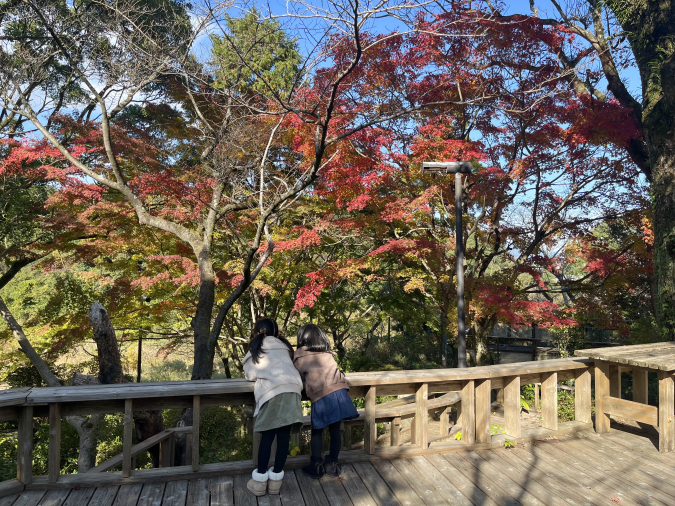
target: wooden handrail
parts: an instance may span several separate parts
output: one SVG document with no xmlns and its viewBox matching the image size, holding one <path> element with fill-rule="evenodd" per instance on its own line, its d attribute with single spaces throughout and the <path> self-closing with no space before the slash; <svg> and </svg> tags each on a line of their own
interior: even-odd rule
<svg viewBox="0 0 675 506">
<path fill-rule="evenodd" d="M 210 464 L 205 467 L 199 461 L 199 430 L 201 409 L 208 406 L 253 405 L 254 383 L 244 379 L 116 384 L 49 388 L 25 388 L 0 391 L 0 420 L 19 419 L 18 483 L 25 487 L 34 481 L 63 486 L 75 479 L 60 475 L 59 460 L 60 427 L 57 419 L 73 414 L 125 412 L 123 452 L 81 475 L 84 482 L 90 482 L 83 476 L 115 474 L 107 471 L 121 465 L 120 480 L 138 480 L 138 472 L 148 477 L 172 479 L 191 471 L 196 476 L 208 469 L 210 474 L 215 468 Z M 576 419 L 584 423 L 590 422 L 591 403 L 590 390 L 590 370 L 594 361 L 581 357 L 570 358 L 460 369 L 445 369 L 352 373 L 346 375 L 351 385 L 349 393 L 353 397 L 365 397 L 365 408 L 362 413 L 364 428 L 364 448 L 367 455 L 379 452 L 375 445 L 378 421 L 390 421 L 392 426 L 391 445 L 398 445 L 398 431 L 402 418 L 414 416 L 411 448 L 415 451 L 427 451 L 429 442 L 427 413 L 431 410 L 445 408 L 444 417 L 449 413 L 447 406 L 460 401 L 463 441 L 455 444 L 490 444 L 490 398 L 492 390 L 503 388 L 509 392 L 505 399 L 506 434 L 513 437 L 520 435 L 520 385 L 541 382 L 543 425 L 549 428 L 557 427 L 557 383 L 563 379 L 576 378 Z M 168 429 L 137 445 L 132 445 L 133 411 L 186 407 L 193 408 L 193 426 L 180 429 Z M 172 445 L 165 444 L 178 432 L 192 432 L 193 440 L 188 456 L 188 466 L 172 467 L 151 472 L 133 470 L 133 457 L 158 444 L 165 449 L 160 459 L 164 466 L 171 464 Z M 32 473 L 32 418 L 50 416 L 49 476 L 33 478 Z M 380 405 L 376 405 L 376 396 L 411 394 L 411 396 Z M 242 470 L 242 465 L 229 464 L 218 464 L 218 469 Z M 429 399 L 435 393 L 443 393 L 440 397 Z M 7 489 L 16 489 L 13 481 Z M 352 426 L 345 424 L 345 433 Z M 447 429 L 447 421 L 440 424 Z"/>
</svg>

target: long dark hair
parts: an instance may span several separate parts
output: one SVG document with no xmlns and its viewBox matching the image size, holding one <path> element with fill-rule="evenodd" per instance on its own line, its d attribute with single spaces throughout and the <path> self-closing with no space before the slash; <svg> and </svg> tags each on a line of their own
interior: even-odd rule
<svg viewBox="0 0 675 506">
<path fill-rule="evenodd" d="M 308 324 L 301 326 L 297 333 L 297 343 L 298 347 L 306 347 L 308 351 L 317 352 L 329 352 L 331 348 L 330 342 L 326 335 L 318 325 L 312 324 Z"/>
<path fill-rule="evenodd" d="M 292 358 L 294 350 L 290 342 L 283 337 L 279 336 L 279 331 L 277 323 L 272 319 L 268 318 L 264 318 L 257 321 L 254 327 L 253 333 L 254 337 L 249 344 L 249 349 L 252 359 L 255 364 L 259 363 L 260 357 L 263 354 L 262 347 L 265 337 L 270 336 L 275 337 L 283 342 L 289 350 L 290 357 Z"/>
</svg>

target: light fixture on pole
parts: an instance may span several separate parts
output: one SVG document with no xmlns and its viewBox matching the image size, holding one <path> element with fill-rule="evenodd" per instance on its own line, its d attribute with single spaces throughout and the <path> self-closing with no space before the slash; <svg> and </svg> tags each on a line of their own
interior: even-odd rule
<svg viewBox="0 0 675 506">
<path fill-rule="evenodd" d="M 464 271 L 463 267 L 464 257 L 462 222 L 462 187 L 461 174 L 472 174 L 472 163 L 466 162 L 422 162 L 422 173 L 455 174 L 455 204 L 456 252 L 457 303 L 458 323 L 458 368 L 466 367 L 466 341 L 465 318 L 464 287 Z M 444 332 L 442 345 L 443 365 L 447 367 L 447 338 Z"/>
</svg>

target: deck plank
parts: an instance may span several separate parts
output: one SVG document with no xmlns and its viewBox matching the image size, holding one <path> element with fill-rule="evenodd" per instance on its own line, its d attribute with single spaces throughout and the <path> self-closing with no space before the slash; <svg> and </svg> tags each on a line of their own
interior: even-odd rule
<svg viewBox="0 0 675 506">
<path fill-rule="evenodd" d="M 462 457 L 471 462 L 481 474 L 490 478 L 503 490 L 518 502 L 524 506 L 546 506 L 543 502 L 522 487 L 510 478 L 510 476 L 501 469 L 495 466 L 490 462 L 483 459 L 475 452 L 464 452 Z"/>
<path fill-rule="evenodd" d="M 118 486 L 111 486 L 109 487 L 100 487 L 96 488 L 95 492 L 92 497 L 90 501 L 88 506 L 111 506 L 113 503 L 120 487 Z"/>
<path fill-rule="evenodd" d="M 247 474 L 245 475 L 235 475 L 233 479 L 234 501 L 235 506 L 257 506 L 257 497 L 247 489 L 247 483 L 251 476 Z M 199 506 L 199 503 L 195 503 L 194 506 Z"/>
<path fill-rule="evenodd" d="M 283 506 L 306 506 L 294 472 L 291 470 L 285 471 L 280 492 L 280 498 Z"/>
<path fill-rule="evenodd" d="M 66 500 L 63 506 L 87 506 L 89 503 L 96 490 L 95 488 L 89 487 L 84 487 L 86 488 L 73 489 Z"/>
<path fill-rule="evenodd" d="M 548 487 L 541 484 L 537 481 L 527 471 L 523 472 L 522 468 L 513 463 L 517 459 L 508 455 L 509 450 L 501 449 L 497 449 L 493 451 L 477 451 L 476 454 L 485 461 L 491 464 L 511 480 L 523 490 L 535 497 L 542 503 L 548 506 L 580 506 L 586 502 L 577 498 L 570 494 L 566 494 L 561 497 Z"/>
<path fill-rule="evenodd" d="M 390 462 L 403 478 L 407 481 L 410 486 L 424 502 L 428 506 L 447 506 L 448 503 L 442 495 L 438 494 L 434 486 L 419 471 L 413 464 L 406 459 L 393 459 Z"/>
<path fill-rule="evenodd" d="M 166 484 L 164 481 L 159 483 L 144 484 L 138 500 L 138 506 L 162 506 L 163 502 L 163 497 L 165 490 Z"/>
<path fill-rule="evenodd" d="M 451 504 L 461 506 L 472 506 L 472 503 L 437 469 L 424 457 L 412 457 L 408 459 L 417 469 L 420 473 L 428 479 L 436 489 L 436 493 L 446 498 Z"/>
<path fill-rule="evenodd" d="M 588 499 L 594 504 L 616 504 L 609 502 L 613 496 L 608 498 L 606 494 L 602 494 L 587 483 L 593 483 L 589 476 L 581 471 L 566 464 L 558 460 L 551 456 L 547 457 L 540 454 L 536 454 L 536 451 L 529 451 L 524 448 L 511 448 L 510 453 L 532 468 L 550 475 L 564 487 L 568 488 L 570 491 Z"/>
<path fill-rule="evenodd" d="M 209 484 L 211 499 L 211 506 L 234 506 L 233 485 L 233 478 L 229 476 L 224 476 L 217 478 L 211 478 Z M 168 504 L 164 506 L 169 506 Z"/>
<path fill-rule="evenodd" d="M 352 465 L 344 465 L 342 475 L 342 484 L 354 506 L 377 506 L 378 504 L 371 495 L 362 479 L 361 479 Z M 377 474 L 373 468 L 372 472 Z M 390 494 L 394 495 L 389 491 Z"/>
<path fill-rule="evenodd" d="M 0 497 L 0 506 L 10 506 L 19 498 L 20 494 L 11 494 L 13 495 L 3 496 L 5 497 Z"/>
<path fill-rule="evenodd" d="M 466 479 L 460 471 L 450 462 L 438 454 L 435 454 L 424 457 L 442 476 L 446 478 L 451 485 L 462 494 L 465 499 L 475 506 L 498 506 L 496 502 L 487 495 L 477 486 L 470 480 Z M 459 505 L 463 503 L 463 500 L 458 500 Z"/>
<path fill-rule="evenodd" d="M 164 493 L 163 506 L 185 506 L 189 484 L 188 480 L 176 480 L 174 481 L 167 482 Z"/>
<path fill-rule="evenodd" d="M 537 445 L 533 445 L 525 448 L 532 453 L 535 457 L 547 460 L 554 466 L 559 467 L 561 471 L 566 473 L 571 476 L 575 476 L 579 483 L 588 489 L 596 491 L 599 495 L 609 499 L 616 498 L 620 500 L 620 505 L 628 504 L 632 505 L 641 504 L 625 492 L 626 484 L 619 486 L 604 481 L 604 475 L 588 468 L 581 462 L 560 451 L 556 448 L 557 444 L 553 442 L 541 442 Z"/>
<path fill-rule="evenodd" d="M 465 479 L 473 483 L 475 487 L 479 489 L 488 497 L 497 504 L 501 506 L 518 506 L 520 503 L 514 499 L 500 487 L 495 484 L 492 480 L 487 477 L 481 475 L 479 470 L 475 468 L 471 462 L 464 459 L 460 456 L 462 452 L 441 455 L 462 474 Z M 480 503 L 473 502 L 478 506 Z"/>
<path fill-rule="evenodd" d="M 257 498 L 258 506 L 281 506 L 280 496 L 277 494 L 273 495 L 267 494 Z"/>
<path fill-rule="evenodd" d="M 136 506 L 143 484 L 135 484 L 133 485 L 129 485 L 121 486 L 113 503 L 113 506 Z"/>
<path fill-rule="evenodd" d="M 20 497 L 16 500 L 12 506 L 37 506 L 41 499 L 42 499 L 46 492 L 45 490 L 34 490 L 32 491 L 26 491 L 22 493 Z"/>
<path fill-rule="evenodd" d="M 371 497 L 378 506 L 401 506 L 394 492 L 380 475 L 370 462 L 353 463 L 353 468 L 370 493 Z"/>
<path fill-rule="evenodd" d="M 511 449 L 507 450 L 493 452 L 496 458 L 500 458 L 507 468 L 514 468 L 513 476 L 518 478 L 522 484 L 529 480 L 536 482 L 539 486 L 543 487 L 543 491 L 538 492 L 538 497 L 546 503 L 553 502 L 559 502 L 551 497 L 559 498 L 565 503 L 570 505 L 593 506 L 593 504 L 587 497 L 574 493 L 574 484 L 566 485 L 566 480 L 570 479 L 564 476 L 556 469 L 548 468 L 544 471 L 521 459 L 512 447 Z"/>
<path fill-rule="evenodd" d="M 296 478 L 303 496 L 304 500 L 307 505 L 318 506 L 330 506 L 329 502 L 318 480 L 313 479 L 305 476 L 301 469 L 295 470 Z"/>
<path fill-rule="evenodd" d="M 339 478 L 324 476 L 319 481 L 328 501 L 331 506 L 353 506 L 353 504 L 348 493 L 343 485 L 343 477 Z"/>
<path fill-rule="evenodd" d="M 603 465 L 596 464 L 599 470 L 603 470 L 610 475 L 619 480 L 631 478 L 630 482 L 635 486 L 637 486 L 647 494 L 666 504 L 675 504 L 675 486 L 670 484 L 670 480 L 664 481 L 660 478 L 648 473 L 644 473 L 639 470 L 642 460 L 638 455 L 629 457 L 615 453 L 610 447 L 596 448 L 593 441 L 574 440 L 565 442 L 565 446 L 576 450 L 585 456 L 587 461 L 601 463 Z M 597 455 L 603 455 L 600 460 Z"/>
<path fill-rule="evenodd" d="M 186 502 L 186 506 L 197 506 L 208 505 L 210 493 L 209 488 L 209 479 L 192 479 L 194 480 L 189 480 L 187 497 Z"/>
<path fill-rule="evenodd" d="M 637 503 L 650 506 L 662 504 L 669 505 L 673 502 L 669 499 L 664 499 L 663 495 L 660 491 L 652 490 L 645 490 L 644 484 L 637 484 L 627 479 L 619 473 L 615 473 L 612 466 L 597 458 L 591 458 L 584 452 L 579 449 L 574 447 L 572 442 L 569 441 L 564 444 L 551 444 L 551 449 L 567 455 L 576 462 L 584 466 L 590 474 L 600 480 L 605 484 L 612 487 L 616 490 L 620 490 Z"/>
<path fill-rule="evenodd" d="M 62 506 L 66 500 L 71 491 L 72 490 L 66 489 L 55 489 L 47 491 L 47 492 L 40 501 L 40 506 Z"/>
<path fill-rule="evenodd" d="M 386 460 L 374 461 L 373 466 L 384 480 L 402 505 L 411 506 L 416 506 L 422 504 L 423 500 L 419 496 L 401 475 L 390 461 Z"/>
</svg>

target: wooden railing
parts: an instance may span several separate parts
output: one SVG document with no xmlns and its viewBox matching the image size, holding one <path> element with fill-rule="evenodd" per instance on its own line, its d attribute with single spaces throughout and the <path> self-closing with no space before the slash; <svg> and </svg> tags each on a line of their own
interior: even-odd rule
<svg viewBox="0 0 675 506">
<path fill-rule="evenodd" d="M 29 488 L 96 486 L 192 478 L 205 478 L 248 471 L 253 468 L 253 461 L 201 464 L 199 452 L 200 417 L 202 408 L 216 406 L 252 405 L 254 384 L 243 379 L 102 385 L 48 388 L 25 388 L 0 391 L 0 421 L 18 420 L 18 446 L 17 479 L 0 483 L 0 496 Z M 583 358 L 571 358 L 472 368 L 352 373 L 346 375 L 351 383 L 350 396 L 366 398 L 360 423 L 364 425 L 364 449 L 344 451 L 340 459 L 347 462 L 365 459 L 443 451 L 491 447 L 492 439 L 490 424 L 492 390 L 503 390 L 505 435 L 512 439 L 520 438 L 521 385 L 541 383 L 542 426 L 547 430 L 558 430 L 557 385 L 562 380 L 575 378 L 575 427 L 588 427 L 591 421 L 591 361 Z M 123 453 L 84 474 L 62 475 L 60 467 L 61 418 L 70 415 L 108 414 L 124 412 Z M 188 407 L 193 409 L 193 427 L 166 430 L 135 446 L 132 441 L 134 411 Z M 428 426 L 430 409 L 442 408 L 458 401 L 455 395 L 430 400 L 430 394 L 461 393 L 458 422 L 461 426 L 463 440 L 429 444 Z M 49 417 L 48 476 L 33 476 L 33 421 L 35 417 Z M 172 441 L 181 432 L 191 434 L 190 465 L 171 467 Z M 160 444 L 161 468 L 134 470 L 134 456 Z M 413 416 L 411 445 L 400 445 L 393 431 L 399 418 Z M 392 421 L 391 447 L 376 448 L 377 421 Z M 396 402 L 376 407 L 376 396 L 414 395 L 414 404 Z M 304 465 L 309 456 L 289 457 L 288 467 Z M 121 465 L 121 471 L 108 471 Z"/>
</svg>

